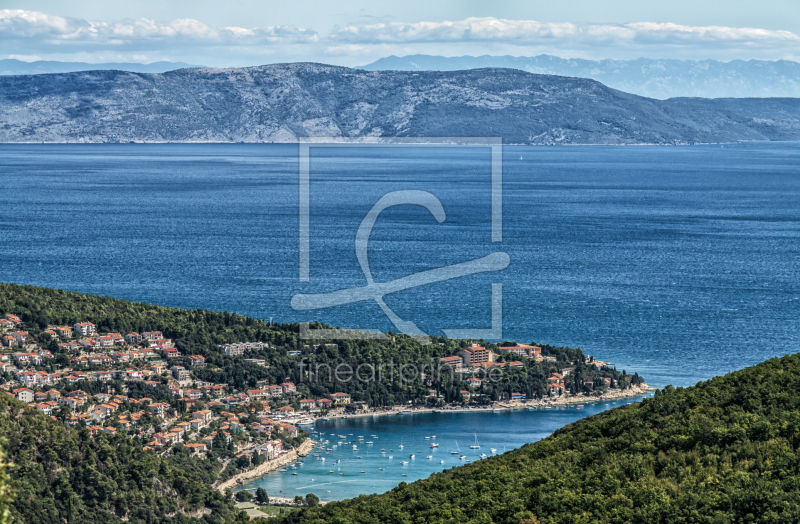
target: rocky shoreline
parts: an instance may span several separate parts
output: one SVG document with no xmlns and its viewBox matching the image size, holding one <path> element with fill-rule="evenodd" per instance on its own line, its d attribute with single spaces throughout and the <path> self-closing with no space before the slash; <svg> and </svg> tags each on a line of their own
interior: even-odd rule
<svg viewBox="0 0 800 524">
<path fill-rule="evenodd" d="M 296 449 L 290 451 L 274 460 L 268 461 L 247 471 L 240 473 L 214 487 L 221 491 L 241 485 L 247 480 L 260 477 L 273 470 L 289 464 L 302 457 L 309 455 L 317 443 L 315 440 L 307 439 Z"/>
</svg>

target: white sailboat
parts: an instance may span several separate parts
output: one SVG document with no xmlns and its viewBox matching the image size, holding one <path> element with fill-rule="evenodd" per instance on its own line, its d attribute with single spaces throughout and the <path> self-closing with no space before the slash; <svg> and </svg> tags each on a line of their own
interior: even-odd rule
<svg viewBox="0 0 800 524">
<path fill-rule="evenodd" d="M 469 447 L 472 449 L 479 449 L 480 447 L 479 443 L 478 445 L 477 435 L 475 432 L 475 443 Z"/>
<path fill-rule="evenodd" d="M 460 447 L 459 449 L 458 445 L 456 440 L 456 446 L 457 450 L 449 452 L 453 455 L 460 455 Z"/>
</svg>

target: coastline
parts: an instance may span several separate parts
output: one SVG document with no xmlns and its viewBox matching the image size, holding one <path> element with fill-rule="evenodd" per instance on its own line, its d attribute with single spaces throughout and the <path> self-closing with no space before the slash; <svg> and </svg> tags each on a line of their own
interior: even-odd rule
<svg viewBox="0 0 800 524">
<path fill-rule="evenodd" d="M 309 455 L 318 442 L 309 438 L 302 443 L 298 448 L 290 451 L 274 460 L 263 463 L 250 470 L 240 473 L 221 483 L 213 488 L 223 492 L 229 488 L 235 487 L 244 484 L 245 481 L 260 477 L 276 469 L 291 463 L 300 458 Z"/>
<path fill-rule="evenodd" d="M 476 408 L 443 409 L 439 408 L 422 408 L 412 410 L 412 414 L 429 413 L 435 412 L 440 413 L 491 413 L 496 410 L 505 411 L 521 410 L 532 408 L 543 408 L 549 406 L 563 406 L 625 399 L 639 396 L 656 389 L 644 383 L 621 391 L 614 390 L 597 397 L 591 397 L 581 394 L 571 397 L 560 397 L 553 399 L 546 399 L 523 403 L 519 401 L 509 401 L 505 403 Z M 243 485 L 247 481 L 262 477 L 268 473 L 310 454 L 318 442 L 309 438 L 296 449 L 289 452 L 275 460 L 264 463 L 248 471 L 240 473 L 221 483 L 213 488 L 221 491 Z M 400 416 L 401 408 L 383 412 L 372 412 L 346 415 L 342 414 L 327 416 L 328 420 L 388 416 Z"/>
<path fill-rule="evenodd" d="M 521 410 L 533 407 L 537 408 L 551 406 L 564 406 L 599 402 L 636 397 L 657 389 L 644 383 L 621 391 L 613 390 L 596 397 L 580 394 L 575 396 L 550 398 L 523 403 L 519 401 L 509 401 L 493 405 L 470 408 L 457 408 L 453 409 L 437 408 L 421 408 L 411 409 L 412 414 L 430 413 L 434 412 L 441 413 L 478 413 L 483 412 L 490 413 L 496 410 L 503 411 Z M 343 419 L 352 419 L 369 417 L 396 416 L 401 414 L 402 409 L 398 408 L 383 412 L 370 412 L 350 414 L 328 414 L 326 418 L 330 420 Z"/>
</svg>

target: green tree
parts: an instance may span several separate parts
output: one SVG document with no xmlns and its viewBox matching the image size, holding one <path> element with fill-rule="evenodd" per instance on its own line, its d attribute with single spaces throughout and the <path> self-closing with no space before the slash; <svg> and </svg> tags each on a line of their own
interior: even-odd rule
<svg viewBox="0 0 800 524">
<path fill-rule="evenodd" d="M 267 504 L 269 503 L 269 499 L 267 491 L 262 487 L 259 487 L 256 491 L 255 496 L 257 501 L 262 504 Z"/>
</svg>

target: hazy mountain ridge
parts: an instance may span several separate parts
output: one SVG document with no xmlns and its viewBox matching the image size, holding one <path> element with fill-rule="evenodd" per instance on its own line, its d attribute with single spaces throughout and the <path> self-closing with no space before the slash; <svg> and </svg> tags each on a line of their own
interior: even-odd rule
<svg viewBox="0 0 800 524">
<path fill-rule="evenodd" d="M 733 102 L 722 107 L 695 101 L 657 101 L 617 91 L 592 80 L 531 74 L 509 68 L 445 72 L 372 72 L 319 64 L 298 63 L 227 69 L 184 69 L 161 74 L 146 74 L 111 71 L 0 77 L 0 142 L 122 142 L 135 141 L 294 142 L 298 136 L 501 136 L 506 143 L 553 144 L 676 144 L 730 142 L 740 140 L 800 140 L 800 100 L 787 100 L 781 112 L 758 99 L 740 107 Z"/>
<path fill-rule="evenodd" d="M 493 67 L 514 68 L 537 74 L 547 74 L 595 79 L 615 89 L 653 98 L 692 97 L 718 98 L 725 97 L 800 97 L 800 63 L 784 60 L 775 61 L 739 60 L 724 62 L 713 60 L 698 61 L 667 59 L 603 60 L 565 59 L 549 55 L 526 57 L 502 56 L 473 56 L 448 57 L 425 55 L 412 55 L 403 57 L 392 56 L 380 59 L 361 68 L 367 70 L 398 70 L 413 71 L 430 70 L 447 71 Z"/>
<path fill-rule="evenodd" d="M 147 64 L 137 63 L 90 63 L 76 62 L 42 61 L 27 62 L 14 59 L 1 59 L 0 64 L 0 75 L 16 75 L 51 74 L 99 70 L 115 70 L 145 73 L 161 73 L 187 67 L 202 67 L 179 62 L 160 61 Z"/>
</svg>

